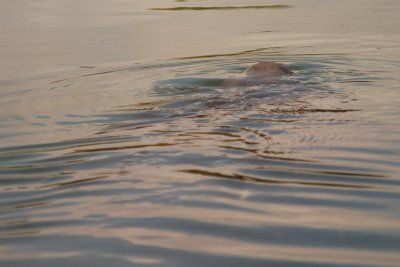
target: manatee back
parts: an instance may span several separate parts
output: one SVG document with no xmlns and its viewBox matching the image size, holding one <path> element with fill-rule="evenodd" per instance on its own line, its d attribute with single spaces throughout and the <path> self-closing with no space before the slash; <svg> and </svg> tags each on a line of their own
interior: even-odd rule
<svg viewBox="0 0 400 267">
<path fill-rule="evenodd" d="M 283 64 L 272 62 L 260 62 L 250 66 L 247 70 L 246 68 L 245 74 L 250 77 L 257 79 L 260 79 L 268 77 L 277 77 L 285 75 L 289 75 L 293 73 Z"/>
</svg>

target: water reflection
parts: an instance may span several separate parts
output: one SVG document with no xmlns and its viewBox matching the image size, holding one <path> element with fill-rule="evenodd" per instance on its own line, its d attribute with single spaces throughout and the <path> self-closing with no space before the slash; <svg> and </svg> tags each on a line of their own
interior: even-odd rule
<svg viewBox="0 0 400 267">
<path fill-rule="evenodd" d="M 395 266 L 400 259 L 397 254 L 400 244 L 397 207 L 399 194 L 397 139 L 382 139 L 382 132 L 373 130 L 381 115 L 373 113 L 380 105 L 364 100 L 379 81 L 389 88 L 392 82 L 377 79 L 376 71 L 366 71 L 364 61 L 350 60 L 341 55 L 292 55 L 275 48 L 183 58 L 111 68 L 83 69 L 79 72 L 45 79 L 50 85 L 38 92 L 28 91 L 22 94 L 22 103 L 35 98 L 35 103 L 53 101 L 54 106 L 41 106 L 41 112 L 31 112 L 36 108 L 29 104 L 19 116 L 43 123 L 50 129 L 64 130 L 67 137 L 0 148 L 0 240 L 2 244 L 0 266 L 52 266 L 70 262 L 79 266 L 95 265 L 136 266 L 248 266 Z M 255 84 L 225 88 L 221 84 L 228 78 L 240 79 L 248 66 L 263 60 L 285 62 L 294 73 L 274 83 Z M 42 130 L 29 129 L 32 138 L 42 139 Z"/>
</svg>

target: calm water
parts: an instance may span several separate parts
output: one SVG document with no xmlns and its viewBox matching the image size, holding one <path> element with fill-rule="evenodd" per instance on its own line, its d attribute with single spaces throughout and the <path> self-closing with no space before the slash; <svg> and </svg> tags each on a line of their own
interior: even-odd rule
<svg viewBox="0 0 400 267">
<path fill-rule="evenodd" d="M 78 3 L 64 0 L 40 1 L 0 1 L 0 186 L 0 266 L 308 266 L 399 266 L 400 252 L 400 77 L 400 3 L 396 1 L 236 1 L 98 1 L 88 0 Z M 278 84 L 222 89 L 220 85 L 226 77 L 240 77 L 247 66 L 263 60 L 285 63 L 295 73 Z"/>
</svg>

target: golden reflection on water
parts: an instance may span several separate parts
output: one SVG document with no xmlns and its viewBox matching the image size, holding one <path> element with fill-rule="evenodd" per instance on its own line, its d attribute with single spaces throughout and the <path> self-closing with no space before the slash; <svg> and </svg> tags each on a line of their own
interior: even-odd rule
<svg viewBox="0 0 400 267">
<path fill-rule="evenodd" d="M 0 11 L 0 36 L 0 67 L 1 139 L 0 156 L 0 266 L 59 266 L 67 262 L 75 266 L 248 266 L 397 266 L 399 261 L 399 138 L 398 83 L 399 4 L 395 1 L 333 1 L 321 3 L 289 0 L 282 3 L 270 3 L 234 1 L 186 1 L 178 6 L 177 1 L 86 1 L 78 5 L 65 0 L 53 2 L 7 1 Z M 274 84 L 224 89 L 220 86 L 224 79 L 241 77 L 246 67 L 260 61 L 284 62 L 295 74 Z"/>
</svg>

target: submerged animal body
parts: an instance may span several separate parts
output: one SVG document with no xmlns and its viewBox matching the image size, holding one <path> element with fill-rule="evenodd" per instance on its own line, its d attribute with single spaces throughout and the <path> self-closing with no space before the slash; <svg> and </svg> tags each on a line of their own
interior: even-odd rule
<svg viewBox="0 0 400 267">
<path fill-rule="evenodd" d="M 255 85 L 272 84 L 276 84 L 280 82 L 279 78 L 283 76 L 291 75 L 292 73 L 284 64 L 272 62 L 260 62 L 251 66 L 245 70 L 245 77 L 239 78 L 229 78 L 224 80 L 221 86 L 225 88 L 234 87 L 239 87 Z"/>
<path fill-rule="evenodd" d="M 265 103 L 266 100 L 274 101 L 288 95 L 296 95 L 298 87 L 292 85 L 296 83 L 296 80 L 284 78 L 294 73 L 283 64 L 272 62 L 259 62 L 248 67 L 240 78 L 229 78 L 221 80 L 214 84 L 215 90 L 200 93 L 179 99 L 175 101 L 160 106 L 161 108 L 182 110 L 201 111 L 206 110 L 210 108 L 215 109 L 242 109 L 251 108 L 258 105 L 262 102 Z M 171 81 L 167 81 L 167 89 L 170 90 L 170 85 Z M 176 80 L 172 80 L 176 84 L 181 84 Z M 264 85 L 270 85 L 266 91 Z M 200 84 L 204 80 L 198 80 L 197 83 Z M 199 88 L 195 86 L 191 88 Z M 228 88 L 231 90 L 226 90 Z"/>
</svg>

